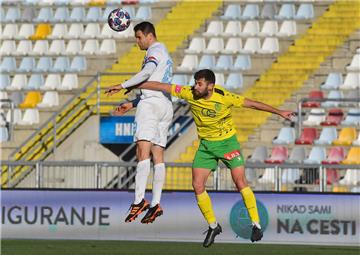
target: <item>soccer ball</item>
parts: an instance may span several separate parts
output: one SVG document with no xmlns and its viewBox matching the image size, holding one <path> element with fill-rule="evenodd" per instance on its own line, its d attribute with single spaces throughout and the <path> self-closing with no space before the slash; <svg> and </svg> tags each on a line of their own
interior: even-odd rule
<svg viewBox="0 0 360 255">
<path fill-rule="evenodd" d="M 108 23 L 111 29 L 112 29 L 117 32 L 121 32 L 127 29 L 130 25 L 130 16 L 128 12 L 120 8 L 117 8 L 110 12 L 109 16 L 108 17 Z"/>
</svg>

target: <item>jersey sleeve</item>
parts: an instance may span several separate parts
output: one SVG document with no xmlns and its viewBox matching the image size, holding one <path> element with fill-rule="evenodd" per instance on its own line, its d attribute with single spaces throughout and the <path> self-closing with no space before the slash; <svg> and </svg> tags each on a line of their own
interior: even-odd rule
<svg viewBox="0 0 360 255">
<path fill-rule="evenodd" d="M 171 95 L 177 97 L 181 99 L 184 99 L 188 101 L 193 99 L 193 95 L 192 93 L 191 86 L 185 86 L 177 85 L 173 84 L 171 90 Z"/>
<path fill-rule="evenodd" d="M 160 51 L 156 49 L 150 49 L 147 53 L 144 63 L 144 66 L 148 64 L 148 63 L 152 63 L 156 65 L 154 66 L 158 66 L 158 65 L 162 57 L 162 55 Z"/>
<path fill-rule="evenodd" d="M 228 90 L 225 95 L 225 97 L 226 101 L 229 106 L 240 107 L 242 107 L 244 104 L 245 97 L 244 96 L 229 92 Z"/>
</svg>

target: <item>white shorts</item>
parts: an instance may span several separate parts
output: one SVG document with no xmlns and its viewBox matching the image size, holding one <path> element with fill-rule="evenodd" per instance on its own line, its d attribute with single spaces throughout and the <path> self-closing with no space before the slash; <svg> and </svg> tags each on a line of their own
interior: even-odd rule
<svg viewBox="0 0 360 255">
<path fill-rule="evenodd" d="M 173 116 L 173 110 L 172 103 L 168 99 L 164 99 L 154 97 L 146 99 L 142 99 L 137 106 L 136 114 L 135 116 L 136 130 L 134 138 L 135 141 L 142 140 L 146 140 L 163 147 L 166 147 L 167 140 L 168 130 L 171 124 Z"/>
</svg>

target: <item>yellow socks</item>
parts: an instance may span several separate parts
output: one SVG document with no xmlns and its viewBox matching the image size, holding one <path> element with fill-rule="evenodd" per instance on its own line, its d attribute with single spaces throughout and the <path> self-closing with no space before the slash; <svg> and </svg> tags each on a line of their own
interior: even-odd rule
<svg viewBox="0 0 360 255">
<path fill-rule="evenodd" d="M 246 187 L 240 191 L 242 195 L 244 202 L 249 214 L 250 218 L 252 221 L 253 222 L 259 224 L 259 217 L 257 208 L 256 204 L 256 200 L 253 191 L 249 188 L 251 187 Z"/>
<path fill-rule="evenodd" d="M 208 223 L 210 225 L 216 222 L 216 218 L 214 214 L 214 212 L 212 208 L 211 200 L 209 196 L 205 190 L 202 194 L 198 195 L 196 195 L 196 200 L 197 198 L 198 205 L 204 217 Z"/>
</svg>

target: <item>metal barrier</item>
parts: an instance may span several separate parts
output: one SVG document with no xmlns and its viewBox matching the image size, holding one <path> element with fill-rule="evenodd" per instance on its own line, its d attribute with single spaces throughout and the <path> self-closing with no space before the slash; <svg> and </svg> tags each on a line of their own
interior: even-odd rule
<svg viewBox="0 0 360 255">
<path fill-rule="evenodd" d="M 45 161 L 19 162 L 21 161 L 3 161 L 0 165 L 8 167 L 9 173 L 7 183 L 7 188 L 57 188 L 98 189 L 109 189 L 113 188 L 122 189 L 133 189 L 133 184 L 128 187 L 129 179 L 135 178 L 135 172 L 136 162 L 67 162 Z M 255 190 L 262 191 L 297 191 L 304 192 L 308 191 L 315 192 L 342 191 L 354 191 L 359 192 L 360 178 L 360 165 L 354 165 L 289 164 L 279 164 L 279 165 L 256 163 L 246 163 L 245 170 L 249 185 Z M 167 178 L 165 189 L 191 190 L 191 163 L 180 163 L 168 162 L 166 164 L 168 172 L 172 170 L 171 178 Z M 207 189 L 212 190 L 236 190 L 231 175 L 231 171 L 220 165 L 217 170 L 210 177 L 206 185 Z M 13 168 L 26 166 L 32 169 L 23 179 L 20 183 L 12 183 L 10 178 Z M 354 171 L 350 180 L 346 175 L 347 171 Z M 147 181 L 151 188 L 152 178 L 152 173 Z M 112 182 L 113 185 L 109 186 L 109 182 L 113 180 L 116 176 L 116 182 Z M 339 181 L 344 174 L 347 180 Z"/>
</svg>

